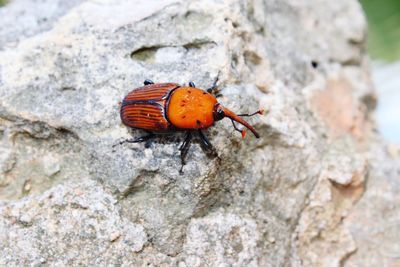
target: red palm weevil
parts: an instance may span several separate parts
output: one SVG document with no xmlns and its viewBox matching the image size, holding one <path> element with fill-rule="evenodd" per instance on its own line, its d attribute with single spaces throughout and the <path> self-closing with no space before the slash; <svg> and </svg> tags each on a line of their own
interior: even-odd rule
<svg viewBox="0 0 400 267">
<path fill-rule="evenodd" d="M 237 128 L 234 121 L 238 122 L 246 127 L 253 133 L 256 138 L 259 138 L 257 131 L 241 117 L 262 114 L 262 110 L 249 114 L 236 114 L 220 104 L 212 93 L 216 88 L 217 78 L 212 87 L 205 91 L 195 87 L 194 83 L 190 81 L 188 87 L 179 85 L 175 83 L 155 83 L 150 80 L 145 80 L 144 85 L 131 91 L 123 100 L 120 111 L 120 116 L 123 123 L 129 127 L 146 131 L 147 135 L 134 139 L 130 139 L 120 142 L 121 145 L 126 142 L 131 143 L 137 143 L 146 141 L 156 136 L 156 134 L 171 133 L 178 131 L 186 131 L 186 136 L 180 148 L 182 166 L 180 172 L 182 171 L 188 149 L 194 133 L 197 132 L 200 138 L 201 144 L 209 151 L 214 151 L 213 147 L 202 131 L 214 125 L 215 121 L 219 121 L 226 117 L 230 119 L 235 129 L 241 133 L 243 138 L 246 136 L 246 131 Z"/>
</svg>

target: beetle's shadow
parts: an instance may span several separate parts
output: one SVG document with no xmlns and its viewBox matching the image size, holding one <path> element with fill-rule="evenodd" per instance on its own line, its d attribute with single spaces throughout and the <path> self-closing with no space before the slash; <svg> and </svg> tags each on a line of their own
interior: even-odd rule
<svg viewBox="0 0 400 267">
<path fill-rule="evenodd" d="M 167 134 L 154 134 L 154 137 L 144 142 L 143 143 L 145 148 L 152 148 L 157 145 L 174 144 L 179 144 L 183 142 L 184 138 L 184 133 L 182 132 L 177 132 L 179 133 Z M 133 135 L 137 136 L 146 135 L 141 132 L 139 133 L 135 131 Z"/>
<path fill-rule="evenodd" d="M 151 138 L 142 142 L 138 142 L 137 144 L 142 144 L 144 148 L 155 148 L 155 146 L 160 145 L 172 144 L 176 144 L 179 152 L 185 139 L 186 131 L 180 131 L 169 134 L 156 134 Z M 191 143 L 199 144 L 201 148 L 206 155 L 206 156 L 210 158 L 214 158 L 218 157 L 219 158 L 218 154 L 214 148 L 215 147 L 206 147 L 202 141 L 200 136 L 193 131 L 193 138 L 191 141 Z M 145 136 L 150 134 L 145 131 L 141 131 L 136 129 L 132 129 L 131 133 L 133 138 L 139 138 Z M 121 145 L 127 145 L 126 143 Z"/>
</svg>

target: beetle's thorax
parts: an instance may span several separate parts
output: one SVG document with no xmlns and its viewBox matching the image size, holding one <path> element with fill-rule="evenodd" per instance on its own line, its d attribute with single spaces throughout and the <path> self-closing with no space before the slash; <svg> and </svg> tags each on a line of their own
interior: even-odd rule
<svg viewBox="0 0 400 267">
<path fill-rule="evenodd" d="M 203 129 L 212 126 L 214 123 L 213 109 L 217 102 L 216 98 L 212 95 L 200 89 L 191 87 L 182 87 L 173 91 L 170 97 L 167 107 L 167 113 L 169 121 L 177 128 L 186 129 Z"/>
</svg>

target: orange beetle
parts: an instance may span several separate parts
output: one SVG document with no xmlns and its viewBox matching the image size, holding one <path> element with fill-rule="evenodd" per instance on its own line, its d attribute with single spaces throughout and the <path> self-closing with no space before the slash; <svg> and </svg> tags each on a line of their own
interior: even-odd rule
<svg viewBox="0 0 400 267">
<path fill-rule="evenodd" d="M 174 83 L 155 83 L 150 80 L 145 80 L 143 87 L 136 88 L 125 97 L 122 103 L 120 112 L 121 120 L 126 126 L 147 131 L 150 134 L 134 139 L 129 139 L 119 143 L 133 143 L 144 142 L 154 137 L 158 133 L 169 133 L 182 130 L 186 131 L 186 136 L 180 148 L 182 165 L 180 173 L 182 170 L 192 137 L 194 131 L 198 132 L 202 145 L 209 151 L 214 151 L 213 147 L 201 130 L 213 126 L 215 122 L 227 117 L 231 119 L 235 130 L 241 132 L 243 139 L 246 134 L 246 130 L 239 130 L 236 126 L 234 122 L 235 121 L 245 126 L 259 139 L 259 135 L 254 128 L 239 116 L 252 116 L 256 114 L 262 114 L 261 110 L 251 114 L 245 114 L 237 115 L 228 109 L 219 104 L 216 98 L 210 93 L 216 88 L 217 78 L 211 88 L 206 91 L 195 87 L 194 82 L 189 82 L 189 87 L 181 86 Z"/>
</svg>

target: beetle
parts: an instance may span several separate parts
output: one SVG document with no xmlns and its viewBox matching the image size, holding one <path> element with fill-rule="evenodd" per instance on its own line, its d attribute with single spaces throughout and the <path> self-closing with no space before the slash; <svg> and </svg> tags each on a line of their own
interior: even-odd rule
<svg viewBox="0 0 400 267">
<path fill-rule="evenodd" d="M 201 143 L 208 151 L 215 152 L 211 143 L 202 131 L 214 125 L 215 122 L 221 120 L 226 117 L 231 120 L 235 130 L 239 131 L 242 135 L 243 139 L 246 135 L 246 130 L 239 130 L 235 124 L 235 121 L 243 125 L 253 133 L 256 138 L 260 137 L 256 130 L 240 117 L 262 114 L 263 110 L 259 110 L 251 114 L 242 114 L 238 115 L 220 104 L 212 93 L 216 89 L 217 77 L 212 87 L 205 91 L 195 86 L 194 82 L 189 82 L 189 86 L 184 86 L 174 83 L 155 83 L 150 80 L 144 80 L 144 86 L 135 89 L 128 93 L 121 103 L 120 116 L 123 124 L 131 128 L 145 130 L 148 134 L 135 139 L 130 139 L 122 141 L 118 144 L 144 142 L 153 138 L 158 134 L 171 133 L 178 131 L 186 131 L 185 137 L 180 149 L 181 167 L 180 174 L 185 164 L 185 159 L 194 133 L 197 132 L 200 139 Z"/>
</svg>

